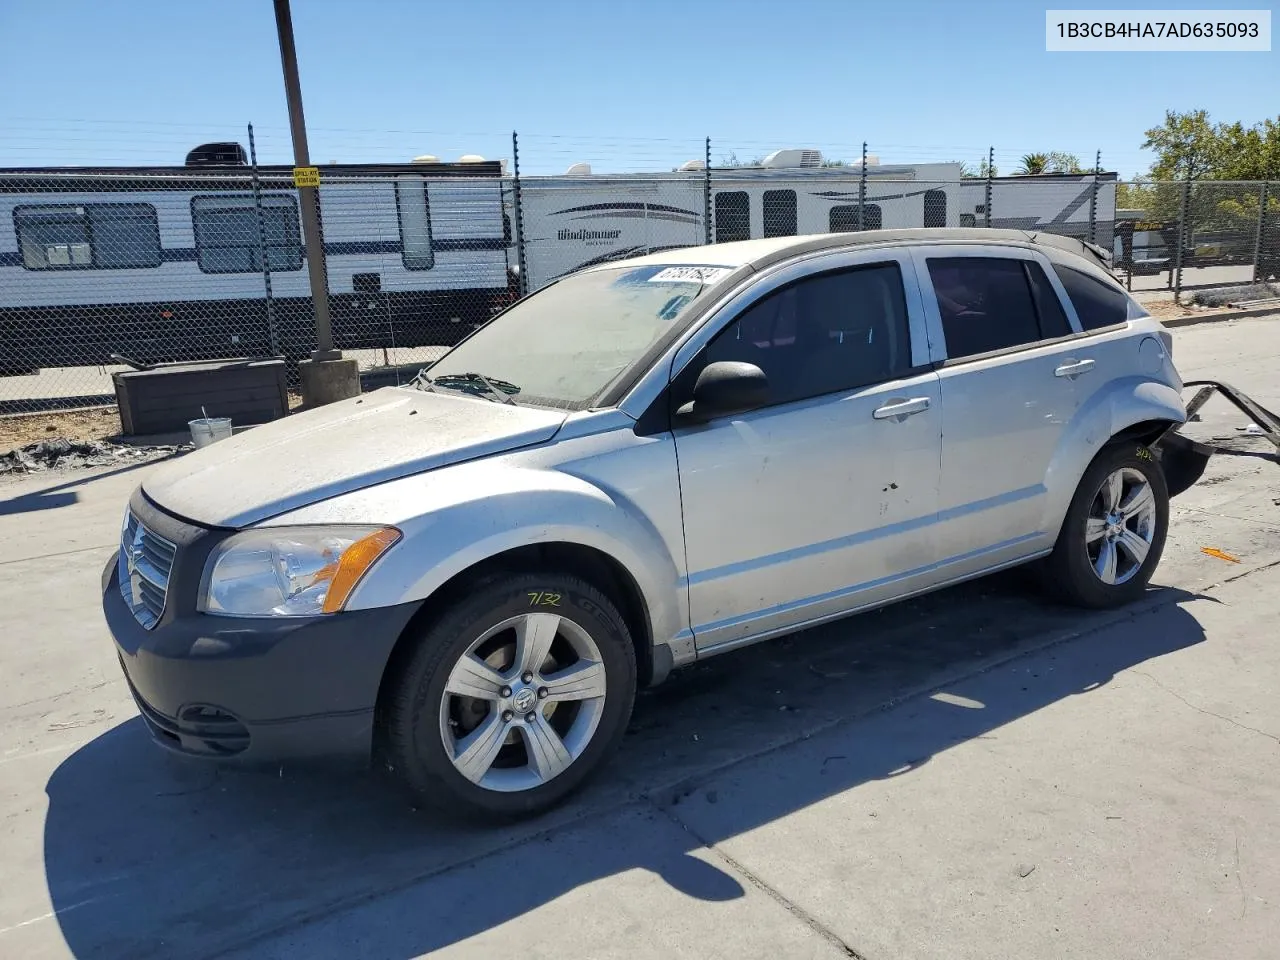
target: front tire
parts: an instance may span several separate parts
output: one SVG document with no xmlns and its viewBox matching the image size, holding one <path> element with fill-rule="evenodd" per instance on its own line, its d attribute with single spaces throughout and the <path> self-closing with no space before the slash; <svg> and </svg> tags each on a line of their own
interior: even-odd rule
<svg viewBox="0 0 1280 960">
<path fill-rule="evenodd" d="M 625 623 L 610 599 L 589 583 L 571 576 L 529 574 L 488 581 L 426 628 L 392 686 L 385 721 L 385 764 L 420 803 L 466 817 L 505 819 L 534 815 L 558 803 L 579 787 L 616 749 L 630 717 L 636 690 L 635 650 Z"/>
<path fill-rule="evenodd" d="M 1043 570 L 1046 586 L 1063 601 L 1079 606 L 1098 609 L 1119 607 L 1139 598 L 1145 590 L 1159 562 L 1166 539 L 1169 513 L 1169 494 L 1160 461 L 1143 444 L 1113 444 L 1101 451 L 1085 472 L 1068 509 L 1053 553 L 1047 558 Z"/>
</svg>

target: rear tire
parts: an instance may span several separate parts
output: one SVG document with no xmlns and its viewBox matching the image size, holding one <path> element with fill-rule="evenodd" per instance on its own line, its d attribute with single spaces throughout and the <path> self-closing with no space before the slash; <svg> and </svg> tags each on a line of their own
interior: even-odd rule
<svg viewBox="0 0 1280 960">
<path fill-rule="evenodd" d="M 391 687 L 385 722 L 384 756 L 386 767 L 420 803 L 466 818 L 511 819 L 534 815 L 559 803 L 588 779 L 617 748 L 630 717 L 636 690 L 636 654 L 624 620 L 608 597 L 586 581 L 562 574 L 526 574 L 485 582 L 427 627 Z"/>
<path fill-rule="evenodd" d="M 1169 496 L 1161 463 L 1147 447 L 1134 443 L 1115 443 L 1103 449 L 1085 472 L 1068 509 L 1054 550 L 1041 567 L 1043 580 L 1050 592 L 1068 604 L 1095 609 L 1115 608 L 1133 601 L 1143 594 L 1159 562 L 1166 539 L 1169 510 Z"/>
</svg>

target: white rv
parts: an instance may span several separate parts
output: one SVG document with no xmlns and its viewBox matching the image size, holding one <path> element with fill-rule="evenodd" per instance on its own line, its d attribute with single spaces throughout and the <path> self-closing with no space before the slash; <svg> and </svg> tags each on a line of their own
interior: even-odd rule
<svg viewBox="0 0 1280 960">
<path fill-rule="evenodd" d="M 0 373 L 19 373 L 38 368 L 108 363 L 113 352 L 145 362 L 280 353 L 300 358 L 313 347 L 313 318 L 298 204 L 290 167 L 261 167 L 256 201 L 251 172 L 244 165 L 203 165 L 186 167 L 25 169 L 0 171 Z M 339 347 L 455 343 L 507 302 L 508 280 L 500 163 L 458 163 L 322 166 L 320 200 L 334 334 Z"/>
<path fill-rule="evenodd" d="M 961 163 L 890 165 L 869 156 L 864 191 L 860 166 L 826 167 L 818 150 L 782 150 L 769 155 L 759 167 L 713 169 L 708 179 L 704 163 L 692 160 L 670 174 L 592 175 L 587 164 L 576 164 L 562 177 L 520 178 L 520 204 L 528 291 L 588 265 L 670 248 L 764 237 L 902 227 L 986 226 L 986 180 L 963 177 Z M 1115 174 L 1101 174 L 1095 194 L 1092 174 L 996 178 L 991 182 L 992 227 L 1036 229 L 1090 239 L 1090 202 L 1094 202 L 1094 237 L 1109 248 L 1115 203 Z M 514 196 L 509 183 L 506 203 L 513 214 Z"/>
</svg>

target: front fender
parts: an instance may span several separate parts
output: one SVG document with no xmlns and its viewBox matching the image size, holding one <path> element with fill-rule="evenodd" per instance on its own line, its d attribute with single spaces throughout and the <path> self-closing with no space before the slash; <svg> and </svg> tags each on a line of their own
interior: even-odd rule
<svg viewBox="0 0 1280 960">
<path fill-rule="evenodd" d="M 1043 529 L 1056 532 L 1085 471 L 1101 449 L 1117 435 L 1129 427 L 1148 421 L 1186 422 L 1186 409 L 1180 392 L 1167 384 L 1137 377 L 1114 380 L 1093 395 L 1078 408 L 1063 432 L 1047 472 L 1046 524 Z"/>
<path fill-rule="evenodd" d="M 453 577 L 477 563 L 509 550 L 541 543 L 568 543 L 593 548 L 610 556 L 631 574 L 642 596 L 655 643 L 668 642 L 688 626 L 681 623 L 683 576 L 671 549 L 644 512 L 621 493 L 557 470 L 488 460 L 408 478 L 322 503 L 273 520 L 271 524 L 350 522 L 369 522 L 370 516 L 396 525 L 404 535 L 354 590 L 347 609 L 367 609 L 425 600 Z"/>
</svg>

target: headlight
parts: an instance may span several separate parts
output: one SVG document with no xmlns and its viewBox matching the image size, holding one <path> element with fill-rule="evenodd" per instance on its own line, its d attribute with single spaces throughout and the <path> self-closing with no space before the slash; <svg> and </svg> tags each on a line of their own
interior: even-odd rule
<svg viewBox="0 0 1280 960">
<path fill-rule="evenodd" d="M 354 588 L 382 554 L 400 539 L 401 533 L 395 528 L 337 526 L 282 528 L 247 531 L 228 538 L 213 552 L 206 565 L 198 607 L 204 613 L 228 616 L 261 617 L 299 617 L 340 612 Z"/>
</svg>

